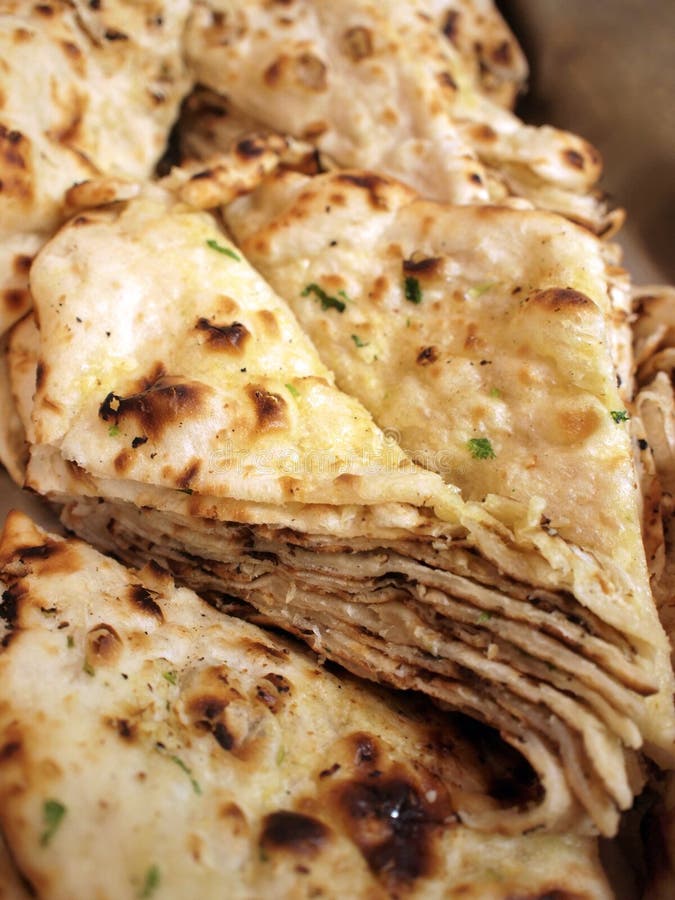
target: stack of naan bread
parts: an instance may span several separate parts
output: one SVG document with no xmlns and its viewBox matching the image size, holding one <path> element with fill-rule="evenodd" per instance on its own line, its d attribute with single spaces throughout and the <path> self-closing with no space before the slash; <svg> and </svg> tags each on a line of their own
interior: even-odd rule
<svg viewBox="0 0 675 900">
<path fill-rule="evenodd" d="M 0 545 L 4 634 L 0 656 L 0 822 L 8 896 L 111 897 L 230 896 L 610 897 L 611 890 L 598 860 L 597 834 L 612 838 L 648 779 L 662 788 L 675 761 L 674 679 L 667 633 L 673 624 L 671 502 L 673 486 L 672 291 L 633 289 L 609 236 L 622 222 L 597 192 L 600 158 L 584 140 L 552 128 L 525 126 L 510 110 L 527 74 L 521 51 L 489 0 L 396 3 L 208 0 L 72 3 L 0 3 L 0 36 L 7 64 L 0 73 L 2 330 L 0 457 L 15 482 L 45 498 L 80 540 L 45 534 L 20 512 L 10 515 Z M 651 885 L 666 897 L 673 884 L 671 852 Z M 661 792 L 665 841 L 672 784 Z M 296 639 L 342 669 L 323 668 Z"/>
</svg>

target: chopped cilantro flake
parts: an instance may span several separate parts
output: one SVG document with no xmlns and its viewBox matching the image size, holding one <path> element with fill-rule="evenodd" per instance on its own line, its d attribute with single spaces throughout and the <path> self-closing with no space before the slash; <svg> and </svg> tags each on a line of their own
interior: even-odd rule
<svg viewBox="0 0 675 900">
<path fill-rule="evenodd" d="M 611 410 L 610 414 L 614 422 L 618 424 L 618 423 L 627 421 L 630 417 L 626 410 Z"/>
<path fill-rule="evenodd" d="M 295 398 L 299 397 L 300 393 L 297 388 L 293 385 L 289 383 L 286 383 L 285 386 L 291 395 Z"/>
<path fill-rule="evenodd" d="M 88 675 L 92 677 L 95 675 L 95 670 L 91 663 L 86 659 L 85 660 L 83 666 L 83 671 Z"/>
<path fill-rule="evenodd" d="M 484 437 L 482 438 L 472 438 L 466 443 L 471 454 L 474 459 L 493 459 L 496 455 L 489 439 Z"/>
<path fill-rule="evenodd" d="M 369 346 L 369 342 L 364 342 L 357 334 L 352 334 L 351 337 L 355 344 L 357 348 L 361 348 Z"/>
<path fill-rule="evenodd" d="M 478 617 L 476 621 L 480 624 L 484 623 L 492 619 L 493 615 L 490 611 L 483 611 Z"/>
<path fill-rule="evenodd" d="M 500 398 L 502 395 L 502 393 L 498 388 L 494 387 L 492 387 L 489 393 L 491 397 L 496 398 Z"/>
<path fill-rule="evenodd" d="M 66 807 L 56 799 L 49 799 L 44 802 L 43 807 L 43 818 L 45 829 L 40 838 L 40 845 L 47 846 L 59 827 L 66 812 Z"/>
<path fill-rule="evenodd" d="M 320 301 L 322 310 L 326 311 L 332 308 L 336 309 L 339 313 L 343 313 L 346 308 L 346 300 L 350 300 L 343 291 L 339 291 L 337 297 L 329 295 L 316 283 L 311 283 L 305 287 L 300 295 L 304 297 L 314 294 L 316 299 Z M 342 297 L 345 299 L 338 299 Z"/>
<path fill-rule="evenodd" d="M 220 253 L 228 256 L 233 259 L 237 261 L 241 261 L 241 257 L 230 248 L 219 244 L 216 240 L 211 239 L 206 242 L 209 247 L 216 251 Z"/>
<path fill-rule="evenodd" d="M 415 304 L 420 304 L 423 298 L 422 293 L 418 279 L 411 276 L 405 277 L 404 288 L 405 299 Z"/>
<path fill-rule="evenodd" d="M 475 299 L 481 296 L 497 284 L 497 282 L 483 282 L 475 285 L 466 291 L 466 296 L 471 299 Z"/>
<path fill-rule="evenodd" d="M 281 765 L 284 759 L 286 754 L 285 748 L 283 745 L 279 747 L 276 757 L 276 761 L 277 765 Z"/>
<path fill-rule="evenodd" d="M 69 634 L 67 637 L 67 647 L 70 648 L 74 647 L 74 640 L 73 636 Z"/>
<path fill-rule="evenodd" d="M 175 671 L 168 671 L 163 673 L 164 679 L 174 686 L 177 682 L 177 675 Z"/>
<path fill-rule="evenodd" d="M 170 755 L 169 759 L 173 762 L 187 774 L 189 778 L 195 793 L 199 795 L 202 793 L 201 787 L 193 775 L 191 770 L 184 762 L 181 758 L 176 755 Z"/>
<path fill-rule="evenodd" d="M 109 427 L 108 432 L 109 436 L 114 437 L 119 435 L 120 434 L 120 430 L 118 426 L 119 425 L 114 424 Z"/>
<path fill-rule="evenodd" d="M 159 885 L 160 881 L 160 871 L 158 866 L 153 864 L 153 865 L 149 867 L 145 874 L 142 890 L 138 895 L 141 900 L 145 900 L 151 896 Z"/>
</svg>

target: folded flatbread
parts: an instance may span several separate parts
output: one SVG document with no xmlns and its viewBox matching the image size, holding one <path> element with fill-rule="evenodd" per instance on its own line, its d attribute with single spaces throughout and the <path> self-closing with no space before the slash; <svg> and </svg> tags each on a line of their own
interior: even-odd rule
<svg viewBox="0 0 675 900">
<path fill-rule="evenodd" d="M 399 182 L 360 170 L 309 177 L 281 171 L 252 194 L 229 205 L 225 216 L 242 251 L 292 308 L 342 389 L 358 399 L 414 459 L 461 488 L 464 498 L 480 500 L 491 492 L 527 503 L 533 497 L 543 497 L 549 526 L 592 553 L 610 558 L 640 583 L 644 570 L 627 411 L 617 384 L 631 385 L 630 296 L 623 283 L 614 283 L 607 245 L 563 218 L 539 211 L 443 205 L 423 200 Z M 317 293 L 348 297 L 340 309 L 317 302 Z"/>
<path fill-rule="evenodd" d="M 462 810 L 465 822 L 505 832 L 537 827 L 595 829 L 610 835 L 641 782 L 636 753 L 645 740 L 666 759 L 671 755 L 674 729 L 668 648 L 650 596 L 618 561 L 591 553 L 542 523 L 545 500 L 521 503 L 497 494 L 465 502 L 456 487 L 414 464 L 353 397 L 340 392 L 287 306 L 253 270 L 208 214 L 192 210 L 159 187 L 145 189 L 136 199 L 80 214 L 57 234 L 36 259 L 30 275 L 40 333 L 33 398 L 18 384 L 13 389 L 31 446 L 26 485 L 64 505 L 63 522 L 88 539 L 134 563 L 153 558 L 191 586 L 238 596 L 355 673 L 404 688 L 415 688 L 498 729 L 535 769 L 542 789 L 537 796 L 504 812 Z M 347 293 L 322 291 L 310 301 L 328 309 L 353 302 Z"/>
<path fill-rule="evenodd" d="M 104 3 L 58 0 L 42 4 L 5 0 L 0 3 L 0 97 L 0 182 L 0 334 L 30 307 L 26 275 L 32 258 L 56 225 L 64 218 L 64 192 L 74 184 L 101 174 L 124 174 L 135 179 L 149 176 L 163 152 L 168 133 L 189 84 L 181 50 L 182 31 L 190 8 L 189 0 L 176 0 L 170 4 L 152 0 L 139 4 L 108 0 Z"/>
<path fill-rule="evenodd" d="M 492 58 L 491 74 L 500 72 L 500 59 L 521 72 L 512 38 L 491 42 L 495 12 L 478 24 L 489 4 L 442 4 L 434 0 L 370 3 L 365 0 L 332 3 L 327 0 L 298 0 L 282 9 L 263 0 L 206 0 L 195 4 L 186 32 L 186 57 L 199 83 L 227 97 L 234 109 L 267 128 L 310 141 L 341 166 L 368 168 L 402 179 L 427 197 L 454 203 L 516 203 L 556 210 L 603 233 L 619 226 L 621 213 L 609 213 L 594 187 L 602 169 L 599 154 L 585 140 L 554 128 L 527 126 L 485 92 L 483 49 Z M 486 44 L 453 37 L 453 27 L 464 28 L 469 18 L 486 33 Z M 208 110 L 210 132 L 216 139 L 215 151 L 229 149 L 219 139 Z M 231 114 L 224 135 L 231 137 Z"/>
<path fill-rule="evenodd" d="M 479 762 L 479 744 L 464 736 L 459 726 L 423 704 L 330 673 L 298 646 L 217 611 L 153 566 L 134 573 L 83 543 L 47 535 L 22 514 L 11 513 L 0 540 L 3 634 L 0 660 L 0 823 L 15 866 L 40 900 L 122 900 L 141 897 L 243 898 L 360 897 L 476 898 L 498 900 L 516 896 L 563 896 L 591 900 L 611 897 L 592 838 L 537 835 L 510 838 L 476 833 L 457 822 L 458 797 L 483 802 L 487 778 L 498 776 L 492 761 Z"/>
</svg>

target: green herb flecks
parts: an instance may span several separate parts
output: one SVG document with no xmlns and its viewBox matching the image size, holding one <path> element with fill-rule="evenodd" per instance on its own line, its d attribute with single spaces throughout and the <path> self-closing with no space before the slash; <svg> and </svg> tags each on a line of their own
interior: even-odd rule
<svg viewBox="0 0 675 900">
<path fill-rule="evenodd" d="M 290 383 L 286 383 L 285 386 L 286 388 L 293 397 L 297 399 L 300 395 L 300 393 L 296 387 Z"/>
<path fill-rule="evenodd" d="M 471 455 L 475 459 L 494 459 L 496 455 L 489 439 L 482 437 L 480 438 L 472 438 L 466 443 Z"/>
<path fill-rule="evenodd" d="M 231 249 L 228 247 L 221 245 L 214 239 L 210 239 L 205 243 L 212 249 L 237 261 L 241 261 L 241 257 Z"/>
<path fill-rule="evenodd" d="M 617 424 L 623 422 L 628 421 L 630 417 L 626 410 L 611 410 L 610 414 L 613 420 Z"/>
<path fill-rule="evenodd" d="M 422 291 L 418 279 L 411 276 L 406 276 L 404 283 L 404 293 L 406 300 L 417 305 L 421 303 L 423 299 Z"/>
<path fill-rule="evenodd" d="M 178 755 L 170 755 L 169 759 L 180 768 L 182 769 L 189 778 L 194 791 L 198 795 L 202 795 L 202 790 L 200 785 L 194 777 L 192 771 Z"/>
<path fill-rule="evenodd" d="M 495 387 L 494 387 L 490 389 L 489 395 L 494 398 L 499 398 L 503 395 L 502 394 L 501 390 Z"/>
<path fill-rule="evenodd" d="M 177 673 L 174 671 L 167 671 L 162 673 L 164 679 L 168 682 L 173 685 L 177 685 Z"/>
<path fill-rule="evenodd" d="M 284 759 L 286 754 L 285 748 L 282 744 L 279 748 L 276 755 L 276 763 L 279 767 L 281 765 Z"/>
<path fill-rule="evenodd" d="M 478 617 L 476 621 L 479 625 L 487 622 L 493 618 L 493 614 L 488 611 L 483 611 Z"/>
<path fill-rule="evenodd" d="M 332 308 L 336 309 L 339 313 L 343 313 L 346 308 L 346 303 L 350 301 L 344 291 L 338 291 L 338 296 L 332 296 L 328 294 L 316 283 L 311 283 L 305 287 L 301 293 L 301 296 L 306 297 L 313 293 L 316 299 L 321 303 L 322 310 L 326 311 Z"/>
<path fill-rule="evenodd" d="M 354 343 L 357 348 L 361 348 L 369 346 L 369 342 L 364 342 L 357 334 L 351 334 L 351 338 L 354 342 Z"/>
<path fill-rule="evenodd" d="M 59 827 L 66 812 L 66 808 L 60 801 L 53 799 L 49 799 L 44 802 L 43 807 L 43 820 L 45 828 L 40 838 L 40 843 L 43 847 L 48 845 Z"/>
<path fill-rule="evenodd" d="M 160 883 L 160 871 L 158 866 L 153 864 L 153 865 L 149 867 L 145 874 L 143 885 L 138 895 L 141 900 L 146 900 L 146 898 L 150 898 Z"/>
<path fill-rule="evenodd" d="M 71 634 L 67 635 L 67 647 L 69 648 L 73 648 L 75 643 L 74 638 Z"/>
<path fill-rule="evenodd" d="M 476 299 L 484 294 L 496 285 L 498 282 L 485 282 L 474 285 L 465 292 L 465 296 L 470 299 Z"/>
<path fill-rule="evenodd" d="M 108 432 L 109 436 L 111 437 L 115 437 L 119 435 L 120 433 L 119 425 L 115 424 L 109 427 Z"/>
<path fill-rule="evenodd" d="M 85 659 L 84 663 L 82 668 L 85 673 L 91 677 L 95 677 L 95 670 L 89 660 Z"/>
</svg>

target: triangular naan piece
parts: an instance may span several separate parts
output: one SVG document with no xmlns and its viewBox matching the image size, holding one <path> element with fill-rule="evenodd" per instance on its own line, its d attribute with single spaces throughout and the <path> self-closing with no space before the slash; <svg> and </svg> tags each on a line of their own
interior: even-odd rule
<svg viewBox="0 0 675 900">
<path fill-rule="evenodd" d="M 210 0 L 196 5 L 186 30 L 186 55 L 199 83 L 224 95 L 242 114 L 273 130 L 310 141 L 341 166 L 368 168 L 402 179 L 425 196 L 452 203 L 516 202 L 556 210 L 603 233 L 621 223 L 621 214 L 608 214 L 594 187 L 602 169 L 599 154 L 585 140 L 548 126 L 529 127 L 484 93 L 479 74 L 486 64 L 467 51 L 467 41 L 453 41 L 453 28 L 467 19 L 466 4 L 457 18 L 459 4 L 442 4 L 428 0 L 371 3 L 364 0 L 332 3 L 327 0 L 297 0 L 282 11 L 265 0 Z M 512 56 L 511 42 L 502 39 L 492 50 L 492 59 L 507 58 Z M 214 151 L 230 149 L 219 141 L 216 127 Z"/>
<path fill-rule="evenodd" d="M 47 535 L 22 514 L 12 513 L 0 541 L 0 576 L 5 590 L 0 608 L 5 622 L 0 661 L 0 824 L 18 869 L 41 900 L 157 897 L 242 898 L 366 897 L 475 898 L 491 900 L 556 893 L 591 900 L 611 897 L 593 839 L 539 834 L 515 838 L 478 834 L 457 822 L 457 798 L 480 797 L 490 776 L 505 778 L 448 719 L 424 706 L 325 671 L 310 654 L 247 623 L 225 616 L 151 566 L 136 574 L 80 542 Z"/>
<path fill-rule="evenodd" d="M 542 503 L 525 505 L 500 496 L 466 503 L 439 475 L 415 466 L 354 398 L 340 392 L 292 314 L 205 213 L 194 211 L 157 187 L 128 202 L 84 213 L 60 231 L 35 261 L 31 274 L 40 338 L 27 485 L 66 505 L 64 521 L 80 534 L 134 562 L 154 557 L 194 588 L 224 591 L 248 601 L 273 621 L 301 635 L 317 649 L 361 675 L 422 691 L 497 728 L 532 763 L 543 791 L 531 804 L 504 812 L 467 813 L 467 820 L 486 828 L 589 827 L 611 834 L 640 782 L 634 755 L 645 737 L 668 757 L 673 739 L 672 682 L 665 639 L 649 596 L 641 599 L 620 565 L 609 565 L 541 525 Z M 339 292 L 310 300 L 330 310 L 353 301 Z"/>
<path fill-rule="evenodd" d="M 9 0 L 0 8 L 0 97 L 0 182 L 0 334 L 28 310 L 27 271 L 33 256 L 64 215 L 64 192 L 75 183 L 102 174 L 125 174 L 132 178 L 148 177 L 164 151 L 167 135 L 189 83 L 181 51 L 182 30 L 190 7 L 188 0 L 134 4 L 112 0 L 102 3 L 72 2 L 28 3 Z"/>
<path fill-rule="evenodd" d="M 364 171 L 330 173 L 313 178 L 282 172 L 228 208 L 226 217 L 243 252 L 291 306 L 343 389 L 359 399 L 414 458 L 461 488 L 464 498 L 478 501 L 491 493 L 528 503 L 532 497 L 543 497 L 550 527 L 585 549 L 608 557 L 639 578 L 644 572 L 635 494 L 635 475 L 624 400 L 617 388 L 616 358 L 623 383 L 630 381 L 630 332 L 626 324 L 630 299 L 609 269 L 608 248 L 589 233 L 559 217 L 539 211 L 441 205 L 421 199 L 400 183 Z M 326 308 L 316 297 L 341 293 L 349 299 L 341 308 Z"/>
</svg>

